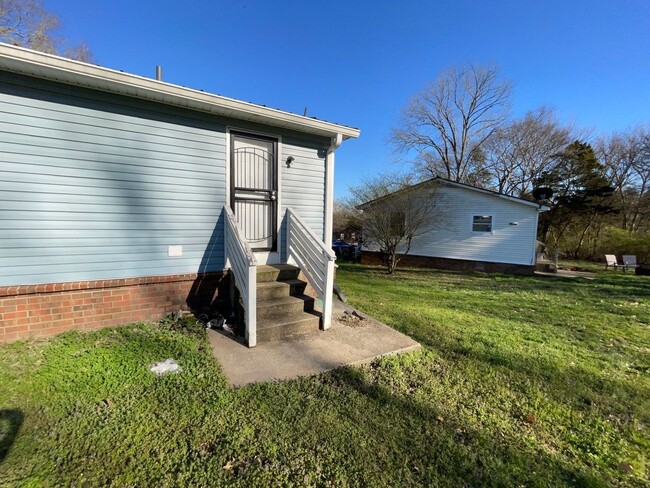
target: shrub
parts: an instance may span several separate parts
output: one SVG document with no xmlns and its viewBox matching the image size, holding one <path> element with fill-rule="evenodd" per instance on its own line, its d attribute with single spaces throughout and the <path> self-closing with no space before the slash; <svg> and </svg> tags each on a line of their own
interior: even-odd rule
<svg viewBox="0 0 650 488">
<path fill-rule="evenodd" d="M 623 255 L 636 255 L 638 263 L 650 263 L 650 232 L 640 233 L 635 234 L 631 232 L 617 228 L 609 227 L 602 234 L 597 247 L 596 257 L 606 254 L 616 254 L 619 258 Z"/>
</svg>

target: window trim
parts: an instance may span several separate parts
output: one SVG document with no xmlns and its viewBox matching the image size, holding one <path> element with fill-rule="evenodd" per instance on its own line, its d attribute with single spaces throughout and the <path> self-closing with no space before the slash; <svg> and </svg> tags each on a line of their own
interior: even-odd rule
<svg viewBox="0 0 650 488">
<path fill-rule="evenodd" d="M 495 218 L 494 214 L 482 213 L 472 213 L 470 219 L 470 228 L 473 235 L 493 235 L 494 233 L 495 222 Z M 475 217 L 490 217 L 490 230 L 488 231 L 475 230 L 474 227 L 475 222 L 474 221 Z"/>
</svg>

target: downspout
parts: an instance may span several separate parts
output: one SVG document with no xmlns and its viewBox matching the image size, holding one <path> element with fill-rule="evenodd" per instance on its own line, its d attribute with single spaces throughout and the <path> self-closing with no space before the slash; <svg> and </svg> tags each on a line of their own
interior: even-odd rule
<svg viewBox="0 0 650 488">
<path fill-rule="evenodd" d="M 333 208 L 334 191 L 334 174 L 335 152 L 340 146 L 343 140 L 342 135 L 339 133 L 332 137 L 330 146 L 327 150 L 325 164 L 325 213 L 323 239 L 326 246 L 329 250 L 332 245 Z"/>
<path fill-rule="evenodd" d="M 336 136 L 331 138 L 331 144 L 327 150 L 325 162 L 325 212 L 323 240 L 327 249 L 331 252 L 332 242 L 333 209 L 334 165 L 334 153 L 342 142 L 342 134 L 338 133 Z M 326 274 L 324 282 L 325 289 L 323 299 L 322 324 L 323 331 L 329 329 L 331 324 L 333 305 L 334 271 L 335 264 L 332 258 L 327 263 Z"/>
</svg>

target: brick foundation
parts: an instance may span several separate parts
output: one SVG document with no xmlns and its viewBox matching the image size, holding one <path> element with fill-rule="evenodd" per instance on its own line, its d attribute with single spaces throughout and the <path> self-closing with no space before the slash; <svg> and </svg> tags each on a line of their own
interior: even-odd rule
<svg viewBox="0 0 650 488">
<path fill-rule="evenodd" d="M 405 255 L 398 264 L 398 267 L 412 267 L 427 268 L 460 271 L 477 271 L 493 273 L 499 273 L 519 275 L 533 275 L 535 270 L 535 266 L 520 265 L 514 264 L 454 259 L 434 257 L 411 255 Z M 378 265 L 384 265 L 380 252 L 362 251 L 361 258 L 361 264 Z"/>
<path fill-rule="evenodd" d="M 22 286 L 0 287 L 0 343 L 35 337 L 44 337 L 71 330 L 89 330 L 147 320 L 158 320 L 167 313 L 181 309 L 202 310 L 209 308 L 228 291 L 226 274 L 220 273 L 191 274 L 125 279 L 43 284 Z"/>
</svg>

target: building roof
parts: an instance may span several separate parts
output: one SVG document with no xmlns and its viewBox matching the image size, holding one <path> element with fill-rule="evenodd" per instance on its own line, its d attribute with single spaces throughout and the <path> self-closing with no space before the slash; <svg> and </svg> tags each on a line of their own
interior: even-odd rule
<svg viewBox="0 0 650 488">
<path fill-rule="evenodd" d="M 450 187 L 460 188 L 478 192 L 528 206 L 536 207 L 540 211 L 547 211 L 551 209 L 547 206 L 527 199 L 507 195 L 494 191 L 485 189 L 462 183 L 456 182 L 440 177 L 434 177 L 411 186 L 362 204 L 357 207 L 361 209 L 369 205 L 377 202 L 408 189 L 413 189 L 436 182 L 443 184 Z"/>
<path fill-rule="evenodd" d="M 343 140 L 359 137 L 359 129 L 238 100 L 119 71 L 11 45 L 0 43 L 0 70 L 116 94 L 123 95 L 189 109 L 298 131 L 328 137 L 335 137 L 340 134 Z"/>
</svg>

